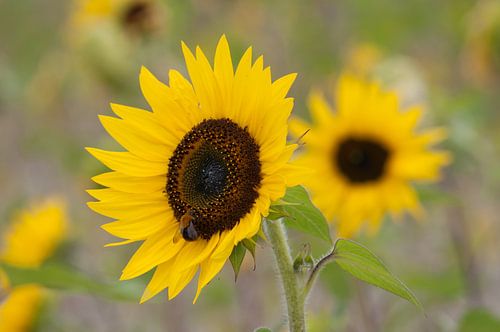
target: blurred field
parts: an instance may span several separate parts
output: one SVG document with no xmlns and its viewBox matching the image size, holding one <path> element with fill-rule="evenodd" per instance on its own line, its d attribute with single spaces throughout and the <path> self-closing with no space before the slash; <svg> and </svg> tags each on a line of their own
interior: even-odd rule
<svg viewBox="0 0 500 332">
<path fill-rule="evenodd" d="M 70 22 L 75 10 L 70 1 L 0 0 L 0 232 L 6 226 L 14 212 L 32 200 L 55 194 L 66 197 L 69 206 L 71 234 L 54 260 L 62 261 L 95 278 L 116 285 L 121 271 L 134 248 L 103 248 L 112 238 L 98 227 L 107 220 L 89 210 L 84 204 L 91 199 L 83 190 L 96 187 L 89 179 L 104 169 L 83 148 L 87 146 L 116 147 L 98 122 L 97 114 L 110 114 L 109 102 L 147 107 L 138 84 L 139 66 L 144 65 L 166 83 L 168 69 L 175 68 L 185 73 L 180 47 L 181 39 L 191 46 L 199 44 L 211 55 L 221 34 L 225 32 L 237 59 L 248 45 L 253 45 L 255 54 L 263 54 L 275 77 L 291 72 L 300 74 L 290 94 L 296 98 L 295 115 L 306 117 L 305 100 L 312 87 L 328 91 L 339 74 L 346 69 L 374 77 L 400 92 L 405 104 L 422 103 L 427 109 L 425 122 L 448 127 L 450 137 L 443 146 L 454 154 L 454 160 L 441 184 L 419 186 L 420 197 L 427 212 L 425 220 L 419 223 L 409 218 L 398 223 L 386 222 L 379 236 L 357 238 L 376 253 L 413 289 L 424 305 L 426 315 L 397 297 L 352 280 L 335 267 L 328 268 L 315 289 L 308 305 L 308 320 L 312 331 L 458 331 L 463 316 L 472 308 L 481 307 L 500 318 L 500 205 L 500 132 L 500 2 L 454 0 L 364 1 L 158 1 L 158 24 L 145 34 L 118 28 L 107 22 L 80 27 Z M 253 272 L 251 259 L 247 260 L 236 284 L 230 265 L 205 289 L 196 305 L 191 304 L 195 291 L 193 284 L 173 301 L 167 303 L 165 295 L 143 305 L 137 303 L 147 278 L 123 284 L 138 296 L 136 301 L 121 302 L 82 293 L 53 292 L 39 319 L 36 331 L 251 331 L 260 326 L 278 328 L 281 316 L 280 293 L 269 247 L 257 250 L 257 269 Z M 310 242 L 317 257 L 328 249 L 326 242 L 292 233 L 293 246 L 297 251 L 303 242 Z"/>
</svg>

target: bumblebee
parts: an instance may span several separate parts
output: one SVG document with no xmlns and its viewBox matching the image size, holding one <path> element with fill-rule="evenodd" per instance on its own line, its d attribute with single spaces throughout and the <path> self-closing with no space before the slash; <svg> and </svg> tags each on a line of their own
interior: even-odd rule
<svg viewBox="0 0 500 332">
<path fill-rule="evenodd" d="M 194 241 L 200 237 L 195 227 L 194 222 L 194 218 L 190 209 L 179 219 L 179 230 L 174 237 L 173 241 L 175 243 L 179 241 L 180 237 L 183 237 L 187 241 Z"/>
</svg>

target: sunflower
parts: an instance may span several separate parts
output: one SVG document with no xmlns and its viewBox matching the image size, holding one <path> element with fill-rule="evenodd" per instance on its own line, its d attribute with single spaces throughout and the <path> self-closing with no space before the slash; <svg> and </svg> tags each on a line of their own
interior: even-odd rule
<svg viewBox="0 0 500 332">
<path fill-rule="evenodd" d="M 151 32 L 155 30 L 159 27 L 162 9 L 158 0 L 76 0 L 73 14 L 70 20 L 71 25 L 78 28 L 93 28 L 96 23 L 111 23 L 122 29 L 135 34 L 142 34 Z"/>
<path fill-rule="evenodd" d="M 29 209 L 20 212 L 14 219 L 12 223 L 3 236 L 0 248 L 0 263 L 5 263 L 14 266 L 25 268 L 37 268 L 52 254 L 65 235 L 67 222 L 64 204 L 59 200 L 54 198 L 40 204 L 35 205 Z M 41 305 L 45 297 L 45 291 L 41 286 L 34 284 L 28 284 L 17 286 L 10 286 L 8 275 L 0 268 L 0 331 L 22 332 L 30 330 Z"/>
<path fill-rule="evenodd" d="M 312 193 L 313 200 L 329 220 L 336 220 L 339 235 L 346 237 L 352 236 L 367 224 L 369 233 L 375 233 L 379 228 L 383 215 L 388 212 L 397 218 L 406 209 L 417 218 L 422 212 L 416 192 L 410 183 L 417 180 L 438 180 L 440 168 L 451 160 L 447 152 L 429 150 L 430 146 L 440 141 L 446 136 L 443 128 L 436 128 L 420 133 L 416 133 L 416 126 L 422 114 L 422 109 L 416 105 L 401 113 L 396 93 L 382 91 L 378 84 L 364 81 L 350 75 L 344 75 L 340 78 L 335 92 L 337 100 L 335 114 L 319 92 L 312 93 L 309 102 L 309 107 L 315 124 L 311 125 L 299 119 L 293 119 L 290 124 L 290 131 L 297 136 L 304 135 L 305 151 L 298 159 L 296 163 L 313 167 L 319 176 L 308 178 L 305 183 Z"/>
<path fill-rule="evenodd" d="M 19 286 L 11 290 L 6 298 L 3 302 L 0 302 L 0 331 L 17 332 L 21 332 L 30 331 L 44 298 L 44 291 L 40 286 L 33 284 L 29 284 L 25 285 Z"/>
<path fill-rule="evenodd" d="M 65 207 L 64 203 L 58 198 L 51 198 L 39 204 L 35 204 L 31 207 L 19 213 L 15 216 L 11 225 L 5 232 L 0 247 L 0 262 L 2 262 L 20 267 L 35 268 L 41 265 L 47 258 L 51 256 L 66 234 L 67 222 Z"/>
<path fill-rule="evenodd" d="M 285 97 L 296 75 L 290 74 L 272 82 L 270 67 L 264 67 L 262 56 L 252 63 L 252 49 L 248 48 L 234 71 L 227 39 L 222 36 L 216 49 L 213 69 L 199 46 L 195 56 L 183 42 L 182 47 L 191 83 L 176 70 L 169 71 L 169 85 L 162 83 L 143 67 L 140 74 L 140 86 L 152 112 L 127 106 L 111 104 L 112 111 L 121 118 L 100 116 L 101 124 L 128 152 L 112 152 L 88 148 L 91 154 L 113 171 L 93 177 L 94 182 L 109 188 L 89 190 L 90 195 L 100 201 L 87 203 L 94 211 L 117 220 L 102 226 L 109 233 L 123 239 L 118 245 L 139 241 L 143 241 L 124 269 L 121 280 L 134 278 L 156 268 L 141 300 L 146 301 L 168 287 L 168 299 L 174 298 L 193 278 L 199 270 L 197 298 L 201 290 L 221 269 L 235 246 L 242 240 L 251 238 L 259 232 L 262 217 L 268 214 L 270 203 L 284 196 L 286 187 L 298 184 L 301 176 L 300 168 L 288 162 L 297 145 L 287 145 L 287 121 L 293 106 L 293 99 Z"/>
</svg>

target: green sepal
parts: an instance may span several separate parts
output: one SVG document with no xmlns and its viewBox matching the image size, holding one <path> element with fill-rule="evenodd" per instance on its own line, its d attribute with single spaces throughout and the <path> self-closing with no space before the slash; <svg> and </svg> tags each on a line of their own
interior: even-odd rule
<svg viewBox="0 0 500 332">
<path fill-rule="evenodd" d="M 233 269 L 235 276 L 235 281 L 236 283 L 237 279 L 241 266 L 242 263 L 246 253 L 246 249 L 242 242 L 239 243 L 234 247 L 229 259 L 233 268 Z"/>
<path fill-rule="evenodd" d="M 254 271 L 256 268 L 256 258 L 255 254 L 256 246 L 256 241 L 252 239 L 245 239 L 241 241 L 243 245 L 251 254 L 253 259 L 254 264 L 253 269 Z"/>
<path fill-rule="evenodd" d="M 302 247 L 302 248 L 294 259 L 293 266 L 295 273 L 299 273 L 302 274 L 307 272 L 311 270 L 314 266 L 314 260 L 311 254 L 311 246 L 309 243 L 305 243 Z"/>
</svg>

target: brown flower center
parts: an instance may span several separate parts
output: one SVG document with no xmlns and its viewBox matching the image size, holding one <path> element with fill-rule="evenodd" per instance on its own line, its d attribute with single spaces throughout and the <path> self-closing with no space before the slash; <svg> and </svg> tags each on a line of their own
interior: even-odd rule
<svg viewBox="0 0 500 332">
<path fill-rule="evenodd" d="M 142 33 L 151 32 L 154 28 L 156 24 L 155 10 L 155 6 L 149 1 L 143 0 L 137 0 L 131 2 L 124 10 L 122 20 L 124 27 L 135 33 Z"/>
<path fill-rule="evenodd" d="M 183 138 L 175 150 L 169 162 L 168 169 L 166 190 L 168 201 L 174 212 L 174 216 L 180 222 L 181 233 L 186 240 L 194 240 L 200 237 L 207 239 L 218 232 L 231 229 L 251 210 L 257 198 L 261 180 L 261 166 L 259 158 L 259 147 L 247 130 L 240 127 L 229 119 L 209 119 L 202 122 L 190 130 Z"/>
<path fill-rule="evenodd" d="M 334 164 L 347 179 L 353 184 L 361 184 L 369 182 L 374 182 L 382 178 L 385 173 L 387 162 L 390 156 L 390 150 L 382 144 L 373 140 L 368 139 L 348 138 L 341 142 L 333 154 L 333 160 Z"/>
</svg>

